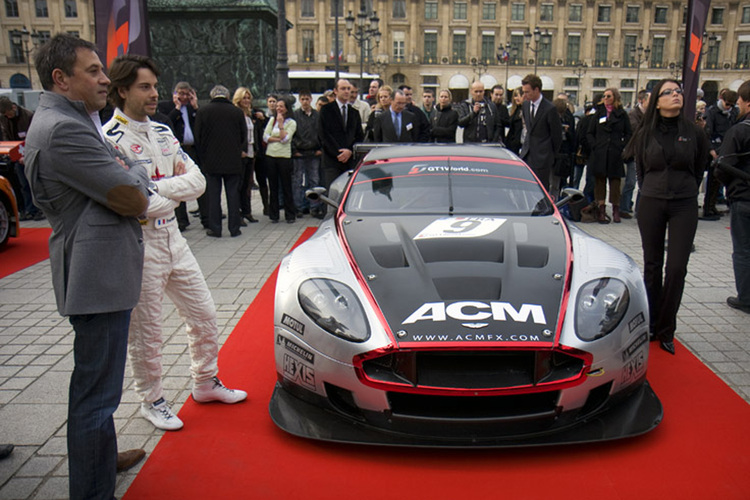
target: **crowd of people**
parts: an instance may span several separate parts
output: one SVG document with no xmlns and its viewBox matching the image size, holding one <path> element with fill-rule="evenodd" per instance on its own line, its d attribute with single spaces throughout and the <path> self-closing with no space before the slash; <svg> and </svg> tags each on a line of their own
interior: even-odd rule
<svg viewBox="0 0 750 500">
<path fill-rule="evenodd" d="M 115 471 L 143 458 L 138 449 L 118 456 L 112 415 L 120 402 L 126 357 L 130 359 L 142 416 L 159 429 L 176 430 L 184 426 L 165 399 L 161 381 L 161 304 L 167 294 L 186 322 L 195 401 L 233 404 L 247 399 L 246 392 L 226 387 L 218 377 L 218 338 L 215 307 L 201 270 L 182 234 L 191 223 L 186 203 L 197 201 L 197 215 L 208 236 L 220 238 L 225 217 L 230 237 L 241 236 L 241 227 L 258 222 L 251 210 L 252 191 L 258 188 L 264 213 L 272 223 L 292 223 L 307 213 L 322 219 L 326 207 L 305 198 L 307 188 L 326 186 L 355 165 L 354 145 L 361 142 L 396 143 L 501 143 L 525 161 L 553 198 L 584 180 L 596 222 L 609 223 L 637 216 L 644 254 L 644 276 L 649 302 L 652 339 L 673 355 L 677 315 L 699 217 L 698 194 L 711 157 L 721 160 L 710 168 L 701 218 L 714 220 L 722 216 L 715 207 L 723 184 L 730 207 L 734 270 L 738 295 L 727 299 L 728 306 L 750 312 L 750 80 L 735 91 L 723 90 L 718 101 L 692 117 L 685 116 L 683 90 L 679 82 L 668 78 L 637 94 L 638 104 L 628 114 L 617 88 L 606 88 L 577 120 L 565 93 L 551 101 L 542 95 L 542 78 L 531 73 L 511 93 L 508 107 L 503 86 L 486 89 L 481 81 L 473 82 L 468 99 L 455 103 L 450 90 L 423 90 L 421 107 L 413 102 L 413 89 L 406 85 L 394 89 L 374 79 L 364 99 L 353 84 L 343 78 L 314 104 L 310 91 L 300 91 L 298 109 L 288 95 L 268 95 L 267 112 L 254 106 L 250 88 L 213 86 L 209 102 L 200 106 L 196 92 L 187 81 L 175 85 L 171 100 L 158 102 L 158 65 L 147 57 L 127 55 L 116 58 L 107 75 L 92 43 L 67 35 L 57 35 L 37 51 L 36 66 L 44 88 L 36 115 L 0 97 L 2 138 L 26 139 L 26 158 L 17 167 L 24 217 L 38 220 L 46 216 L 53 229 L 49 247 L 53 285 L 60 315 L 68 316 L 75 333 L 75 365 L 71 379 L 67 433 L 71 498 L 112 498 Z M 9 454 L 13 447 L 0 447 L 1 454 Z M 227 195 L 223 214 L 221 190 Z M 607 212 L 607 192 L 612 216 Z"/>
</svg>

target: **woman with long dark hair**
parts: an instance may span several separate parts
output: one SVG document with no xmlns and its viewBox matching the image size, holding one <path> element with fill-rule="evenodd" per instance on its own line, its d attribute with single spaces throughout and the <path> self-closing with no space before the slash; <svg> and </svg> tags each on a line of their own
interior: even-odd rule
<svg viewBox="0 0 750 500">
<path fill-rule="evenodd" d="M 676 328 L 676 318 L 683 292 L 688 263 L 698 222 L 698 190 L 709 153 L 709 143 L 705 134 L 694 122 L 683 115 L 683 90 L 675 79 L 660 80 L 653 88 L 650 101 L 642 122 L 624 153 L 625 158 L 634 157 L 640 196 L 637 220 L 641 237 L 644 259 L 644 279 L 648 296 L 652 340 L 658 340 L 662 349 L 674 355 L 674 335 Z M 665 235 L 668 239 L 666 266 L 664 270 Z"/>
<path fill-rule="evenodd" d="M 294 205 L 294 200 L 292 186 L 292 178 L 293 166 L 291 146 L 293 136 L 296 130 L 296 122 L 292 118 L 291 105 L 288 99 L 280 96 L 276 104 L 276 113 L 269 120 L 264 132 L 264 139 L 268 145 L 266 151 L 267 168 L 270 196 L 269 211 L 268 215 L 273 224 L 279 222 L 280 211 L 279 200 L 279 186 L 283 190 L 284 204 L 284 214 L 287 223 L 294 223 L 296 219 L 296 209 Z"/>
<path fill-rule="evenodd" d="M 598 206 L 597 219 L 599 223 L 609 223 L 606 213 L 606 202 L 607 184 L 609 184 L 609 199 L 612 206 L 612 220 L 616 223 L 621 222 L 619 209 L 621 190 L 621 178 L 625 176 L 624 162 L 622 154 L 632 135 L 629 118 L 622 105 L 620 94 L 616 88 L 606 88 L 603 94 L 602 101 L 597 107 L 595 117 L 591 122 L 587 131 L 587 141 L 591 151 L 588 161 L 587 167 L 592 170 L 595 179 L 594 196 Z"/>
</svg>

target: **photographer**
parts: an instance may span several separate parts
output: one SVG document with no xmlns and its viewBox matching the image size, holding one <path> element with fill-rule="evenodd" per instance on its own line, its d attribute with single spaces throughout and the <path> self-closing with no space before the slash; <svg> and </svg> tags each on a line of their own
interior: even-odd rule
<svg viewBox="0 0 750 500">
<path fill-rule="evenodd" d="M 459 109 L 460 115 L 458 125 L 464 129 L 463 143 L 498 143 L 500 140 L 500 129 L 501 125 L 497 108 L 492 101 L 486 100 L 484 94 L 485 90 L 484 85 L 481 81 L 476 81 L 471 86 L 471 91 L 472 97 L 463 102 Z"/>
<path fill-rule="evenodd" d="M 730 228 L 733 246 L 732 255 L 737 295 L 728 297 L 727 304 L 734 308 L 750 314 L 750 181 L 748 177 L 750 173 L 750 116 L 750 79 L 739 86 L 737 103 L 740 111 L 738 123 L 728 130 L 721 144 L 718 165 L 715 171 L 716 176 L 727 188 L 727 194 L 730 201 L 730 209 L 731 217 Z"/>
</svg>

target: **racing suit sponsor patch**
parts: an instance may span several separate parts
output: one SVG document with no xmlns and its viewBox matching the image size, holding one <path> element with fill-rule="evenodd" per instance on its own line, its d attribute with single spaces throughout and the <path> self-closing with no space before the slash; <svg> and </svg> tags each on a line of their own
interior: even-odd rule
<svg viewBox="0 0 750 500">
<path fill-rule="evenodd" d="M 130 147 L 131 151 L 136 154 L 141 154 L 143 151 L 143 149 L 141 145 L 139 144 L 132 144 Z"/>
</svg>

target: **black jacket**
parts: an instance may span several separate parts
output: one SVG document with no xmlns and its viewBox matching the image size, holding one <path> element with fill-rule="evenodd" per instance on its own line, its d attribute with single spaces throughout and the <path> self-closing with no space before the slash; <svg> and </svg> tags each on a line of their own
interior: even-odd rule
<svg viewBox="0 0 750 500">
<path fill-rule="evenodd" d="M 622 154 L 632 135 L 629 117 L 623 108 L 613 109 L 608 118 L 605 106 L 600 105 L 589 124 L 587 131 L 587 141 L 590 151 L 587 166 L 593 170 L 594 176 L 612 178 L 625 176 L 624 162 Z"/>
<path fill-rule="evenodd" d="M 722 162 L 739 169 L 750 174 L 750 153 L 750 133 L 750 114 L 746 114 L 744 118 L 736 124 L 725 134 L 719 153 L 720 157 L 724 157 Z M 750 181 L 744 180 L 736 176 L 726 172 L 719 167 L 715 169 L 716 176 L 726 185 L 729 198 L 733 201 L 750 201 Z M 736 154 L 747 153 L 741 156 Z"/>
<path fill-rule="evenodd" d="M 496 143 L 500 140 L 500 117 L 495 104 L 487 100 L 482 101 L 483 105 L 478 113 L 474 113 L 474 103 L 472 99 L 468 99 L 462 103 L 458 109 L 459 115 L 459 120 L 458 125 L 464 129 L 464 143 L 477 143 L 481 142 Z M 482 128 L 486 128 L 486 140 L 483 141 Z"/>
<path fill-rule="evenodd" d="M 430 142 L 431 132 L 431 124 L 424 112 L 423 112 L 411 102 L 406 107 L 407 110 L 414 115 L 417 128 L 417 136 L 414 142 L 418 142 L 425 143 Z"/>
<path fill-rule="evenodd" d="M 435 106 L 436 112 L 432 121 L 431 136 L 435 143 L 456 143 L 456 131 L 458 124 L 458 114 L 449 103 L 446 106 L 441 108 L 440 105 Z"/>
<path fill-rule="evenodd" d="M 293 117 L 297 124 L 297 128 L 292 140 L 293 155 L 298 154 L 305 157 L 315 156 L 315 152 L 321 149 L 318 133 L 319 117 L 317 110 L 312 109 L 309 116 L 300 108 L 294 112 Z"/>
<path fill-rule="evenodd" d="M 196 116 L 194 132 L 196 138 L 198 155 L 202 171 L 207 174 L 243 174 L 242 154 L 247 148 L 247 127 L 244 114 L 241 109 L 233 105 L 227 98 L 214 98 L 211 102 L 200 108 Z"/>
<path fill-rule="evenodd" d="M 523 128 L 522 107 L 517 105 L 515 112 L 509 117 L 509 129 L 507 134 L 505 143 L 508 149 L 519 155 L 522 145 L 522 136 Z"/>
<path fill-rule="evenodd" d="M 348 106 L 347 124 L 345 128 L 337 99 L 321 107 L 320 116 L 319 137 L 323 151 L 322 163 L 324 167 L 338 168 L 342 172 L 354 166 L 356 161 L 354 154 L 345 165 L 336 160 L 340 149 L 348 149 L 353 151 L 354 144 L 363 141 L 364 133 L 361 124 L 361 117 L 358 111 Z"/>
<path fill-rule="evenodd" d="M 412 143 L 419 142 L 419 129 L 418 120 L 414 113 L 404 109 L 401 114 L 401 128 L 400 135 L 397 136 L 390 110 L 381 113 L 374 123 L 373 140 L 377 143 Z M 425 115 L 418 110 L 418 113 Z"/>
<path fill-rule="evenodd" d="M 184 140 L 184 132 L 185 126 L 182 111 L 177 109 L 172 101 L 160 101 L 157 107 L 158 111 L 166 115 L 171 120 L 173 133 L 180 143 L 183 144 Z M 196 137 L 195 142 L 197 147 L 197 138 L 195 135 L 195 122 L 197 111 L 189 104 L 186 105 L 190 129 L 192 130 L 194 137 Z"/>
<path fill-rule="evenodd" d="M 738 112 L 736 106 L 726 112 L 722 111 L 715 103 L 706 110 L 705 125 L 705 129 L 710 138 L 712 150 L 718 151 L 721 145 L 724 136 L 732 126 L 736 123 Z"/>
<path fill-rule="evenodd" d="M 674 155 L 671 161 L 667 161 L 666 153 L 659 140 L 666 134 L 666 128 L 660 123 L 655 130 L 645 131 L 645 147 L 635 146 L 636 171 L 639 188 L 642 195 L 662 199 L 679 199 L 697 196 L 699 186 L 702 180 L 705 165 L 709 155 L 709 142 L 707 136 L 699 126 L 684 119 L 678 119 L 675 142 L 672 146 Z"/>
</svg>

